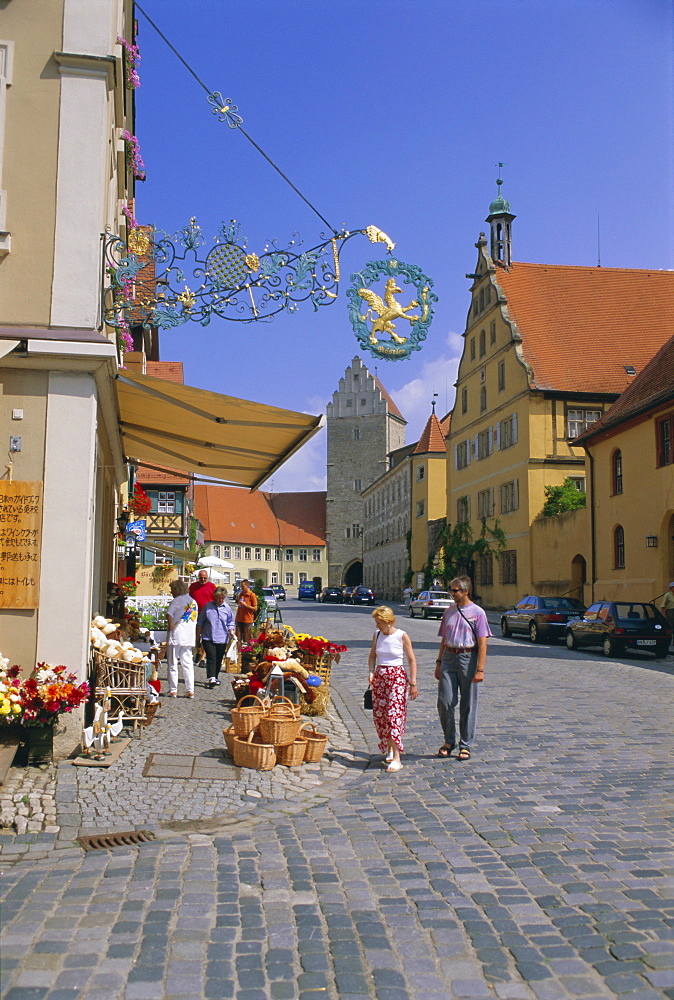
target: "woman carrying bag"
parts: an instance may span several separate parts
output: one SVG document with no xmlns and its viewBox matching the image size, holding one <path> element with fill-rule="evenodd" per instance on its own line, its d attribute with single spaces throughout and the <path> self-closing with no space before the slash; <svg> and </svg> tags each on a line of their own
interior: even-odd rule
<svg viewBox="0 0 674 1000">
<path fill-rule="evenodd" d="M 413 701 L 418 697 L 417 678 L 417 666 L 410 638 L 405 632 L 395 627 L 395 617 L 391 608 L 383 605 L 372 612 L 377 629 L 374 635 L 368 661 L 370 686 L 372 690 L 372 702 L 373 718 L 379 739 L 380 750 L 385 756 L 387 773 L 395 773 L 403 767 L 399 756 L 404 750 L 402 738 L 405 733 L 408 695 Z M 409 671 L 409 680 L 403 664 L 406 658 Z"/>
</svg>

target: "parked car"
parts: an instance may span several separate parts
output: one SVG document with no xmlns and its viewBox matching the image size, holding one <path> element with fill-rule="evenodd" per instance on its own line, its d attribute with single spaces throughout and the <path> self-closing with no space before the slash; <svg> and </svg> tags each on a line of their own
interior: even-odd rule
<svg viewBox="0 0 674 1000">
<path fill-rule="evenodd" d="M 593 604 L 582 615 L 568 622 L 566 628 L 566 644 L 569 649 L 575 649 L 580 646 L 601 646 L 606 656 L 620 656 L 628 649 L 635 649 L 654 653 L 657 659 L 667 655 L 672 633 L 669 623 L 653 603 L 624 601 L 600 601 Z"/>
<path fill-rule="evenodd" d="M 375 596 L 373 592 L 370 588 L 363 586 L 356 586 L 353 590 L 350 603 L 355 604 L 368 604 L 373 605 L 375 601 Z"/>
<path fill-rule="evenodd" d="M 343 603 L 343 596 L 341 587 L 325 587 L 321 592 L 318 599 L 323 602 Z"/>
<path fill-rule="evenodd" d="M 262 594 L 265 601 L 269 610 L 275 610 L 277 607 L 277 598 L 275 593 L 272 587 L 262 587 Z"/>
<path fill-rule="evenodd" d="M 286 601 L 286 592 L 284 586 L 277 584 L 272 584 L 271 588 L 274 592 L 278 601 Z"/>
<path fill-rule="evenodd" d="M 300 600 L 307 599 L 315 601 L 317 596 L 316 587 L 312 580 L 300 581 L 298 588 L 298 599 Z"/>
<path fill-rule="evenodd" d="M 500 624 L 502 636 L 507 637 L 514 633 L 528 634 L 531 641 L 535 643 L 545 639 L 549 641 L 563 640 L 566 632 L 566 623 L 572 618 L 576 618 L 584 612 L 585 606 L 579 600 L 567 597 L 546 597 L 531 595 L 523 599 L 511 609 L 502 614 Z"/>
<path fill-rule="evenodd" d="M 353 603 L 352 599 L 353 593 L 356 588 L 355 586 L 342 586 L 343 599 L 343 603 L 348 604 Z"/>
<path fill-rule="evenodd" d="M 446 608 L 454 604 L 454 602 L 449 592 L 441 591 L 432 591 L 422 591 L 415 597 L 411 598 L 409 609 L 409 617 L 413 618 L 418 616 L 424 619 L 431 617 L 441 618 Z"/>
</svg>

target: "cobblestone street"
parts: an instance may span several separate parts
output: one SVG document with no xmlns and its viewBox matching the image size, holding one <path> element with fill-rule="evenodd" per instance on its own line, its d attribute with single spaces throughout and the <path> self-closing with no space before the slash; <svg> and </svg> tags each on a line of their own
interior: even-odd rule
<svg viewBox="0 0 674 1000">
<path fill-rule="evenodd" d="M 644 654 L 620 661 L 521 640 L 492 639 L 481 696 L 477 747 L 470 763 L 439 759 L 433 664 L 437 648 L 437 622 L 399 620 L 414 642 L 419 665 L 420 698 L 410 705 L 404 767 L 397 775 L 383 772 L 369 713 L 361 709 L 372 623 L 368 609 L 289 603 L 283 617 L 295 627 L 345 642 L 350 649 L 334 669 L 331 717 L 315 721 L 331 738 L 322 764 L 268 772 L 240 771 L 222 757 L 222 731 L 229 715 L 221 695 L 198 687 L 195 701 L 163 699 L 161 714 L 109 770 L 59 765 L 55 790 L 56 824 L 49 832 L 0 833 L 4 875 L 2 996 L 7 1000 L 285 1000 L 477 1000 L 674 999 L 674 857 L 672 772 L 674 660 L 655 662 Z M 214 778 L 143 777 L 150 754 L 191 755 L 213 763 Z M 156 839 L 137 847 L 85 852 L 73 841 L 77 835 L 134 829 L 149 830 Z"/>
</svg>

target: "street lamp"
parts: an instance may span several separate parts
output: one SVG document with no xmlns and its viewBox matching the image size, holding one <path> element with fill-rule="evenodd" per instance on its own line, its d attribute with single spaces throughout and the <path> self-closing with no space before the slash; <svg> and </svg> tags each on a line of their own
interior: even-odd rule
<svg viewBox="0 0 674 1000">
<path fill-rule="evenodd" d="M 647 547 L 652 548 L 656 548 L 658 545 L 658 537 L 652 534 L 646 535 L 646 543 Z"/>
</svg>

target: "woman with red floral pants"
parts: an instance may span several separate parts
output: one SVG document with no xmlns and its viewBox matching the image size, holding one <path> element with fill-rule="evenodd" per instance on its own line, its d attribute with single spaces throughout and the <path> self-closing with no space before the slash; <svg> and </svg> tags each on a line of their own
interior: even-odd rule
<svg viewBox="0 0 674 1000">
<path fill-rule="evenodd" d="M 390 607 L 382 606 L 371 612 L 377 628 L 373 638 L 368 661 L 369 683 L 372 689 L 373 719 L 379 738 L 380 751 L 385 754 L 387 772 L 392 773 L 399 771 L 402 766 L 400 754 L 404 749 L 402 738 L 405 732 L 408 694 L 413 701 L 418 695 L 416 676 L 417 666 L 410 638 L 405 632 L 395 627 L 395 617 Z M 403 664 L 404 657 L 408 662 L 409 680 Z"/>
</svg>

